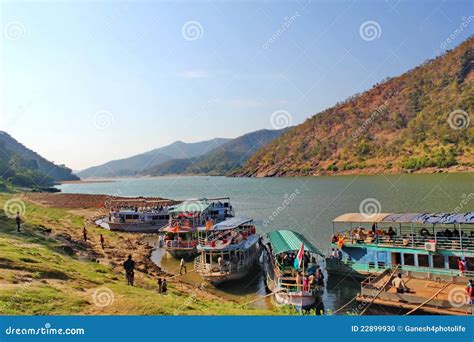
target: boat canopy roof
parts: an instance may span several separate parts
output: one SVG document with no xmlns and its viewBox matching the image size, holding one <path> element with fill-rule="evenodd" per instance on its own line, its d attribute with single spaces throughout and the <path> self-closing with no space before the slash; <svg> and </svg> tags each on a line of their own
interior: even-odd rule
<svg viewBox="0 0 474 342">
<path fill-rule="evenodd" d="M 281 230 L 268 233 L 268 237 L 272 246 L 272 250 L 274 255 L 282 253 L 291 252 L 299 250 L 304 242 L 305 251 L 320 255 L 323 255 L 317 248 L 302 235 L 296 232 L 291 231 L 287 230 Z"/>
<path fill-rule="evenodd" d="M 170 213 L 174 214 L 179 213 L 193 213 L 202 212 L 206 210 L 210 206 L 209 202 L 205 201 L 198 200 L 196 201 L 186 201 L 182 203 L 170 210 Z"/>
<path fill-rule="evenodd" d="M 233 217 L 225 220 L 221 222 L 216 224 L 211 228 L 203 227 L 199 227 L 199 230 L 220 231 L 229 230 L 234 229 L 238 227 L 252 222 L 254 220 L 253 219 L 241 217 Z"/>
<path fill-rule="evenodd" d="M 474 212 L 468 212 L 466 213 L 406 213 L 392 214 L 386 213 L 374 214 L 350 213 L 342 215 L 332 221 L 336 223 L 405 223 L 428 224 L 474 224 Z"/>
</svg>

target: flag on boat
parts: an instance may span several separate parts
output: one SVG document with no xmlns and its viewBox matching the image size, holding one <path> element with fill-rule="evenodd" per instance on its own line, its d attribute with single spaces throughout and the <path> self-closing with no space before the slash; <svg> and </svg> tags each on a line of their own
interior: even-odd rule
<svg viewBox="0 0 474 342">
<path fill-rule="evenodd" d="M 302 243 L 302 245 L 298 253 L 296 259 L 295 257 L 294 265 L 295 269 L 299 269 L 301 267 L 303 260 L 304 252 L 305 248 L 304 247 L 304 243 Z"/>
</svg>

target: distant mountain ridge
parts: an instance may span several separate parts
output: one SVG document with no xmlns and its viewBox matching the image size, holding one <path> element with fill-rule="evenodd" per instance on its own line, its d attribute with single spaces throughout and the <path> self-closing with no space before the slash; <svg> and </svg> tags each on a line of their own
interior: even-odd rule
<svg viewBox="0 0 474 342">
<path fill-rule="evenodd" d="M 253 155 L 242 169 L 232 174 L 235 176 L 269 177 L 274 176 L 299 176 L 344 173 L 387 173 L 454 168 L 461 170 L 472 170 L 474 166 L 474 69 L 474 35 L 456 48 L 401 75 L 388 80 L 359 95 L 354 96 L 312 117 L 279 137 Z"/>
<path fill-rule="evenodd" d="M 174 159 L 185 159 L 198 157 L 230 141 L 230 139 L 220 138 L 193 143 L 185 143 L 181 141 L 177 141 L 169 145 L 127 158 L 107 162 L 101 165 L 88 168 L 77 173 L 80 178 L 101 178 L 110 177 L 133 176 L 139 175 L 145 170 Z"/>
<path fill-rule="evenodd" d="M 265 146 L 274 139 L 288 130 L 286 128 L 281 130 L 261 130 L 249 133 L 234 139 L 218 147 L 199 157 L 194 158 L 169 160 L 152 168 L 145 169 L 140 175 L 160 176 L 171 174 L 194 174 L 217 175 L 225 175 L 232 171 L 238 170 L 256 151 Z"/>
<path fill-rule="evenodd" d="M 72 170 L 63 165 L 57 165 L 49 161 L 37 153 L 28 148 L 19 142 L 6 132 L 0 131 L 0 180 L 6 182 L 10 182 L 15 185 L 31 187 L 35 186 L 44 187 L 50 186 L 55 182 L 69 180 L 78 180 L 79 178 L 72 174 Z"/>
</svg>

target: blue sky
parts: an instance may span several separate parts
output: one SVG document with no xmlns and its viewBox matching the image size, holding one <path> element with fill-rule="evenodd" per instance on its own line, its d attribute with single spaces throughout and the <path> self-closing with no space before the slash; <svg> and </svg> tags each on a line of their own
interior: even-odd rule
<svg viewBox="0 0 474 342">
<path fill-rule="evenodd" d="M 272 112 L 283 113 L 294 125 L 352 95 L 370 88 L 385 78 L 400 74 L 460 43 L 473 33 L 474 21 L 470 23 L 447 44 L 443 44 L 474 12 L 473 4 L 469 1 L 279 1 L 233 1 L 219 2 L 197 1 L 75 1 L 7 1 L 1 3 L 1 104 L 0 129 L 8 132 L 21 142 L 51 160 L 79 169 L 139 153 L 179 140 L 191 142 L 220 137 L 235 137 L 257 129 L 278 127 L 279 123 L 272 122 Z"/>
</svg>

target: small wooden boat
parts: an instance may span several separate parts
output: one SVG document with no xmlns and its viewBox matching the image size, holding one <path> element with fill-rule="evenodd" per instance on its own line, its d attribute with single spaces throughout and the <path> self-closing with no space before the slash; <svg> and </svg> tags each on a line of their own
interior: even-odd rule
<svg viewBox="0 0 474 342">
<path fill-rule="evenodd" d="M 234 215 L 232 206 L 229 198 L 218 198 L 214 199 L 187 200 L 169 210 L 170 217 L 169 224 L 161 230 L 165 233 L 164 242 L 165 250 L 171 255 L 176 258 L 193 259 L 198 253 L 197 249 L 198 239 L 198 227 L 205 226 L 207 222 L 220 222 Z"/>
<path fill-rule="evenodd" d="M 286 305 L 294 307 L 299 310 L 314 307 L 318 293 L 321 289 L 323 285 L 317 283 L 316 276 L 319 267 L 317 264 L 317 257 L 322 256 L 321 252 L 308 241 L 305 237 L 298 233 L 287 230 L 272 231 L 268 235 L 268 243 L 264 254 L 266 279 L 268 289 L 273 292 L 277 305 Z M 295 262 L 299 257 L 301 261 Z"/>
<path fill-rule="evenodd" d="M 214 285 L 218 285 L 224 282 L 233 281 L 243 278 L 249 274 L 256 265 L 259 259 L 262 250 L 261 239 L 257 233 L 252 219 L 244 218 L 231 218 L 217 224 L 209 224 L 198 229 L 199 243 L 197 248 L 200 254 L 195 260 L 195 269 L 204 279 Z"/>
</svg>

